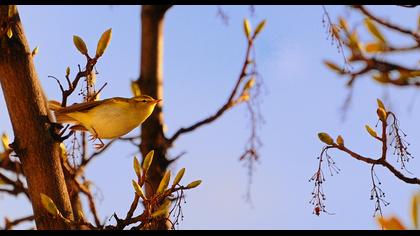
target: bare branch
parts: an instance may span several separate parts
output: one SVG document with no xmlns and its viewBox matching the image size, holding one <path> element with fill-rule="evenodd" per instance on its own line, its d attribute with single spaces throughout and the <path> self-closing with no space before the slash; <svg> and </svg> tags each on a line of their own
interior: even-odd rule
<svg viewBox="0 0 420 236">
<path fill-rule="evenodd" d="M 416 178 L 410 178 L 406 176 L 393 167 L 390 163 L 386 161 L 386 158 L 383 158 L 384 155 L 382 154 L 380 159 L 373 159 L 365 157 L 362 156 L 350 150 L 345 147 L 341 147 L 335 144 L 334 144 L 330 147 L 332 148 L 336 148 L 343 151 L 347 153 L 354 158 L 360 161 L 362 161 L 371 164 L 381 165 L 385 167 L 386 168 L 398 178 L 403 181 L 410 184 L 416 184 L 420 185 L 420 179 Z"/>
<path fill-rule="evenodd" d="M 18 177 L 16 181 L 14 181 L 12 180 L 0 172 L 0 179 L 7 184 L 13 187 L 13 190 L 5 189 L 1 189 L 0 191 L 9 193 L 16 196 L 21 193 L 24 193 L 29 200 L 30 198 L 28 192 L 26 188 L 24 188 L 23 184 L 19 179 Z"/>
<path fill-rule="evenodd" d="M 8 220 L 8 218 L 5 218 L 5 230 L 10 230 L 15 226 L 26 221 L 32 221 L 34 220 L 34 216 L 32 215 L 30 216 L 28 216 L 16 219 L 12 221 Z"/>
<path fill-rule="evenodd" d="M 7 154 L 7 157 L 5 158 L 1 158 L 0 161 L 0 168 L 2 168 L 9 171 L 17 173 L 22 173 L 22 170 L 21 163 L 17 161 L 11 161 Z"/>
<path fill-rule="evenodd" d="M 222 22 L 226 25 L 230 24 L 229 23 L 229 17 L 226 13 L 221 6 L 217 6 L 217 12 L 216 16 L 221 18 Z"/>
<path fill-rule="evenodd" d="M 89 207 L 94 217 L 95 223 L 97 227 L 102 227 L 102 226 L 99 219 L 95 204 L 95 201 L 89 189 L 89 188 L 82 184 L 81 184 L 76 180 L 74 181 L 77 183 L 78 187 L 82 193 L 84 193 L 88 199 L 89 205 Z"/>
<path fill-rule="evenodd" d="M 249 40 L 248 45 L 246 52 L 245 60 L 242 67 L 240 74 L 233 89 L 230 94 L 225 104 L 222 105 L 216 113 L 186 128 L 182 128 L 177 131 L 172 137 L 168 139 L 168 142 L 169 146 L 172 145 L 175 140 L 181 135 L 192 131 L 206 124 L 208 124 L 212 122 L 218 118 L 222 115 L 230 108 L 234 105 L 234 98 L 237 93 L 238 93 L 239 87 L 241 83 L 247 75 L 246 70 L 248 66 L 250 63 L 250 55 L 253 44 L 252 40 Z"/>
<path fill-rule="evenodd" d="M 382 161 L 378 163 L 385 167 L 398 178 L 406 183 L 413 184 L 415 184 L 420 185 L 420 179 L 416 178 L 411 178 L 407 177 L 400 172 L 396 169 L 391 164 L 386 161 Z"/>
<path fill-rule="evenodd" d="M 353 7 L 357 9 L 363 13 L 366 16 L 378 23 L 388 28 L 411 36 L 414 37 L 417 42 L 420 42 L 420 36 L 418 33 L 394 24 L 374 15 L 369 11 L 362 5 L 354 5 Z"/>
<path fill-rule="evenodd" d="M 376 199 L 375 204 L 375 210 L 374 215 L 378 212 L 382 215 L 382 211 L 381 206 L 390 204 L 384 199 L 385 195 L 381 188 L 376 183 L 375 178 L 380 183 L 379 179 L 376 175 L 374 169 L 375 165 L 380 165 L 386 168 L 400 180 L 406 183 L 420 185 L 420 179 L 416 178 L 410 178 L 406 176 L 387 161 L 387 155 L 388 135 L 393 136 L 390 145 L 394 144 L 394 155 L 398 156 L 397 161 L 401 161 L 401 169 L 404 169 L 408 172 L 405 166 L 411 156 L 407 149 L 408 143 L 402 138 L 407 135 L 400 129 L 398 121 L 394 113 L 390 111 L 385 111 L 382 102 L 378 101 L 377 113 L 379 120 L 382 124 L 382 134 L 378 137 L 375 131 L 371 131 L 368 129 L 369 134 L 374 138 L 382 142 L 381 153 L 380 158 L 377 159 L 366 157 L 352 151 L 345 146 L 341 136 L 341 141 L 337 137 L 337 144 L 333 140 L 329 141 L 326 141 L 320 138 L 322 142 L 330 144 L 323 148 L 320 156 L 318 157 L 319 161 L 318 169 L 309 181 L 315 181 L 315 184 L 310 203 L 315 206 L 314 211 L 315 215 L 319 215 L 321 211 L 325 213 L 325 205 L 322 201 L 326 199 L 322 189 L 322 184 L 325 180 L 321 167 L 323 159 L 325 155 L 331 174 L 334 169 L 338 174 L 339 169 L 334 166 L 334 163 L 326 151 L 329 149 L 338 149 L 348 154 L 355 159 L 372 165 L 371 170 L 371 177 L 373 186 L 371 192 L 371 200 Z M 393 121 L 388 124 L 388 118 L 393 117 Z M 390 133 L 387 132 L 388 126 L 390 126 Z"/>
</svg>

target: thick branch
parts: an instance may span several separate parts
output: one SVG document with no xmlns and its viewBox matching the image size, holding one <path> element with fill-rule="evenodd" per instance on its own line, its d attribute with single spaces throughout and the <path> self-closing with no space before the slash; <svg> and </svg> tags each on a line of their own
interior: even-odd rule
<svg viewBox="0 0 420 236">
<path fill-rule="evenodd" d="M 11 146 L 19 158 L 22 164 L 22 168 L 28 184 L 28 190 L 32 203 L 37 229 L 69 229 L 68 225 L 58 219 L 52 219 L 42 205 L 40 193 L 42 193 L 50 197 L 63 215 L 67 218 L 72 219 L 73 215 L 70 201 L 65 182 L 62 168 L 59 158 L 60 149 L 59 144 L 54 138 L 52 130 L 51 119 L 47 104 L 47 100 L 40 85 L 33 62 L 30 48 L 28 44 L 17 11 L 10 19 L 8 15 L 9 6 L 3 4 L 0 8 L 0 26 L 10 25 L 13 35 L 10 39 L 4 34 L 0 35 L 0 81 L 13 128 L 15 139 Z"/>
<path fill-rule="evenodd" d="M 141 7 L 141 54 L 140 77 L 136 82 L 140 89 L 142 94 L 146 94 L 155 98 L 163 99 L 163 54 L 164 48 L 163 46 L 164 40 L 163 36 L 164 32 L 164 15 L 170 6 L 145 5 Z M 163 129 L 164 125 L 163 113 L 162 111 L 163 103 L 161 102 L 156 105 L 154 110 L 147 120 L 141 126 L 141 138 L 140 151 L 144 158 L 150 150 L 154 150 L 154 157 L 148 173 L 152 186 L 157 188 L 162 178 L 169 163 L 166 157 L 168 147 L 166 141 Z M 167 229 L 170 227 L 162 220 L 156 229 Z M 153 194 L 153 188 L 146 187 L 146 196 Z"/>
</svg>

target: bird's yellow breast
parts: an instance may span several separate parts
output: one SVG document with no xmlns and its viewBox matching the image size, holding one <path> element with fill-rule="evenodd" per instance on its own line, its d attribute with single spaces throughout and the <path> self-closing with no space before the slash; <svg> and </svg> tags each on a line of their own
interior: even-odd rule
<svg viewBox="0 0 420 236">
<path fill-rule="evenodd" d="M 154 106 L 150 108 L 148 107 L 140 107 L 134 103 L 123 102 L 117 101 L 118 102 L 107 103 L 99 105 L 86 112 L 75 112 L 68 114 L 70 116 L 79 121 L 91 133 L 102 139 L 110 139 L 119 137 L 125 135 L 138 126 L 152 113 Z"/>
</svg>

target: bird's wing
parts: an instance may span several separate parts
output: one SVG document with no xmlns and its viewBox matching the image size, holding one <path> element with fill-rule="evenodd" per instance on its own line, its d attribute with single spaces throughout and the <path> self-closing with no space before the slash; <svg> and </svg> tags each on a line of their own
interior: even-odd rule
<svg viewBox="0 0 420 236">
<path fill-rule="evenodd" d="M 99 101 L 92 101 L 80 103 L 78 103 L 65 107 L 61 107 L 61 108 L 56 110 L 56 113 L 59 113 L 64 114 L 79 111 L 77 112 L 82 112 L 97 106 L 104 103 L 107 99 Z"/>
<path fill-rule="evenodd" d="M 105 103 L 112 102 L 127 102 L 131 99 L 119 97 L 113 97 L 115 98 L 111 98 L 98 101 L 92 101 L 80 103 L 76 103 L 72 105 L 66 107 L 62 107 L 58 109 L 56 107 L 52 108 L 51 105 L 54 104 L 50 102 L 50 109 L 54 110 L 56 113 L 61 114 L 65 114 L 75 112 L 84 112 L 88 110 L 98 106 Z"/>
</svg>

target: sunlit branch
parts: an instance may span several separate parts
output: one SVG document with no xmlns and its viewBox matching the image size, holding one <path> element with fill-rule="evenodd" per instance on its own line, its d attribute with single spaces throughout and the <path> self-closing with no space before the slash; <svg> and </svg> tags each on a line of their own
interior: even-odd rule
<svg viewBox="0 0 420 236">
<path fill-rule="evenodd" d="M 216 113 L 186 128 L 181 128 L 177 131 L 175 133 L 172 137 L 168 139 L 169 146 L 173 144 L 176 139 L 181 135 L 192 131 L 204 125 L 208 124 L 212 122 L 224 114 L 227 110 L 233 106 L 235 102 L 234 99 L 235 95 L 238 93 L 241 82 L 249 75 L 246 72 L 248 65 L 251 63 L 250 59 L 250 55 L 253 44 L 253 40 L 249 40 L 245 56 L 245 60 L 244 62 L 239 76 L 234 87 L 231 92 L 227 100 L 219 109 Z"/>
<path fill-rule="evenodd" d="M 0 172 L 0 181 L 1 179 L 4 183 L 9 185 L 13 187 L 13 189 L 12 190 L 8 189 L 0 189 L 1 192 L 5 192 L 16 196 L 21 193 L 23 193 L 29 200 L 30 198 L 28 192 L 26 188 L 24 188 L 23 184 L 19 179 L 18 177 L 16 181 L 14 181 L 12 180 Z"/>
<path fill-rule="evenodd" d="M 15 226 L 19 224 L 23 223 L 27 221 L 32 221 L 34 220 L 34 216 L 32 215 L 30 216 L 28 216 L 16 219 L 12 221 L 11 221 L 7 218 L 5 218 L 5 230 L 10 230 Z"/>
<path fill-rule="evenodd" d="M 404 34 L 406 34 L 414 37 L 417 42 L 420 42 L 420 36 L 418 33 L 394 24 L 381 18 L 374 15 L 363 6 L 361 5 L 354 5 L 353 7 L 359 10 L 366 16 L 378 23 L 388 28 Z"/>
</svg>

